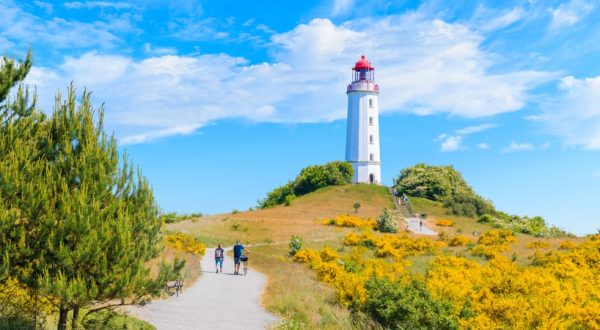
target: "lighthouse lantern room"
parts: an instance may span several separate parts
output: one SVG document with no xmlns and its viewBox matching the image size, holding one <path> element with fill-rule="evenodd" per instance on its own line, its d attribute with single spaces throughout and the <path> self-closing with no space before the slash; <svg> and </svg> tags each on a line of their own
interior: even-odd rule
<svg viewBox="0 0 600 330">
<path fill-rule="evenodd" d="M 380 154 L 378 108 L 378 103 L 379 87 L 374 81 L 375 72 L 374 68 L 368 60 L 362 54 L 361 58 L 352 69 L 352 82 L 347 86 L 348 103 L 346 149 L 346 160 L 352 164 L 354 171 L 353 183 L 362 183 L 381 184 Z"/>
</svg>

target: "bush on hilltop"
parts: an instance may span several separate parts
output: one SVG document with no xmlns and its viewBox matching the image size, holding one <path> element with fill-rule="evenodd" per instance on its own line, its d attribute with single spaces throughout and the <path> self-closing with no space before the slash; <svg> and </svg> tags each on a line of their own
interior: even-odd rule
<svg viewBox="0 0 600 330">
<path fill-rule="evenodd" d="M 303 168 L 298 176 L 293 180 L 284 185 L 279 187 L 268 193 L 266 198 L 258 202 L 260 208 L 266 208 L 284 204 L 289 205 L 295 197 L 304 195 L 326 186 L 341 185 L 350 183 L 353 176 L 353 168 L 348 162 L 334 161 L 323 165 L 314 165 Z"/>
</svg>

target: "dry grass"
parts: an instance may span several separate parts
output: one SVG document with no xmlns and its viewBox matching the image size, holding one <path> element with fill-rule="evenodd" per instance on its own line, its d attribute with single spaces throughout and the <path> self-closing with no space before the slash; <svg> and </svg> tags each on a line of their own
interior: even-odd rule
<svg viewBox="0 0 600 330">
<path fill-rule="evenodd" d="M 358 201 L 362 206 L 357 214 L 362 217 L 377 217 L 385 207 L 392 208 L 393 202 L 390 195 L 384 187 L 368 185 L 347 185 L 343 186 L 326 187 L 315 192 L 294 200 L 290 206 L 279 206 L 267 209 L 204 217 L 197 221 L 185 221 L 167 226 L 169 231 L 184 232 L 193 236 L 211 246 L 220 241 L 225 244 L 230 244 L 239 239 L 245 242 L 252 243 L 287 242 L 292 235 L 299 235 L 308 240 L 325 240 L 341 235 L 335 230 L 326 230 L 317 220 L 342 214 L 354 214 L 353 204 Z"/>
</svg>

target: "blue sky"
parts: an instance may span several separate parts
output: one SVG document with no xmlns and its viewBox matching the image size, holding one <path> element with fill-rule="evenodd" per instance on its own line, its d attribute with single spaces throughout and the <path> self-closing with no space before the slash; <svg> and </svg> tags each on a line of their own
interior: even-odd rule
<svg viewBox="0 0 600 330">
<path fill-rule="evenodd" d="M 544 216 L 550 223 L 582 235 L 600 229 L 600 2 L 587 0 L 559 1 L 366 1 L 344 0 L 310 1 L 20 1 L 0 0 L 0 52 L 21 57 L 31 46 L 36 60 L 27 82 L 36 86 L 42 110 L 51 111 L 55 93 L 71 83 L 92 90 L 94 104 L 104 104 L 107 128 L 117 136 L 121 146 L 141 168 L 154 187 L 159 204 L 166 211 L 215 213 L 251 207 L 271 189 L 287 181 L 306 165 L 341 159 L 344 155 L 346 100 L 345 89 L 352 65 L 363 52 L 374 63 L 380 90 L 382 173 L 384 183 L 389 184 L 402 168 L 421 162 L 455 165 L 480 194 L 494 201 L 496 207 L 509 213 Z"/>
</svg>

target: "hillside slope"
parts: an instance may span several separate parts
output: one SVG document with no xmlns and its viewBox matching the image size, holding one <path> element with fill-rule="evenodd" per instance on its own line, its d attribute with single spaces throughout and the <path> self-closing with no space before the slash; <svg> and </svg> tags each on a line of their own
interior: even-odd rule
<svg viewBox="0 0 600 330">
<path fill-rule="evenodd" d="M 284 319 L 283 328 L 335 329 L 364 327 L 363 323 L 357 324 L 350 311 L 339 303 L 336 290 L 330 285 L 323 283 L 314 271 L 302 264 L 292 262 L 288 255 L 288 242 L 292 235 L 303 236 L 306 248 L 318 250 L 329 246 L 343 256 L 354 250 L 343 243 L 344 236 L 350 232 L 361 233 L 361 229 L 336 227 L 323 225 L 321 219 L 354 213 L 353 204 L 358 201 L 361 205 L 357 215 L 364 218 L 376 218 L 384 208 L 394 208 L 393 201 L 386 187 L 370 185 L 345 185 L 326 187 L 293 200 L 290 206 L 278 206 L 271 208 L 208 216 L 168 225 L 167 230 L 185 232 L 205 242 L 209 246 L 221 243 L 228 245 L 239 239 L 248 244 L 251 251 L 250 266 L 267 275 L 267 284 L 262 302 L 266 309 Z M 428 213 L 428 225 L 449 237 L 466 236 L 469 241 L 476 242 L 480 234 L 494 229 L 490 224 L 478 223 L 476 218 L 448 215 L 442 203 L 414 197 L 411 202 L 418 213 Z M 565 239 L 541 239 L 518 233 L 516 243 L 510 244 L 509 249 L 502 254 L 521 264 L 529 264 L 531 255 L 557 249 Z M 407 258 L 409 271 L 424 274 L 435 254 L 418 254 Z M 487 263 L 483 260 L 468 253 L 469 246 L 444 247 L 441 254 L 463 256 L 479 263 Z M 435 224 L 442 219 L 453 221 L 452 227 L 439 227 Z M 528 244 L 542 240 L 546 243 L 532 248 Z M 573 243 L 579 243 L 582 238 L 568 238 Z M 412 239 L 421 235 L 409 234 Z M 374 232 L 374 237 L 380 237 L 380 233 Z M 436 236 L 427 240 L 439 240 Z M 393 235 L 400 237 L 403 233 Z"/>
<path fill-rule="evenodd" d="M 202 239 L 209 244 L 219 241 L 226 244 L 231 243 L 238 239 L 248 243 L 281 242 L 287 242 L 292 235 L 299 235 L 308 240 L 320 240 L 333 238 L 340 235 L 336 230 L 324 230 L 317 220 L 342 214 L 354 214 L 353 203 L 358 202 L 362 205 L 358 212 L 358 216 L 376 218 L 384 208 L 393 208 L 393 202 L 389 193 L 385 187 L 372 185 L 343 185 L 322 188 L 316 191 L 296 199 L 288 206 L 279 205 L 271 208 L 227 214 L 214 215 L 170 225 L 168 230 L 185 232 Z"/>
</svg>

